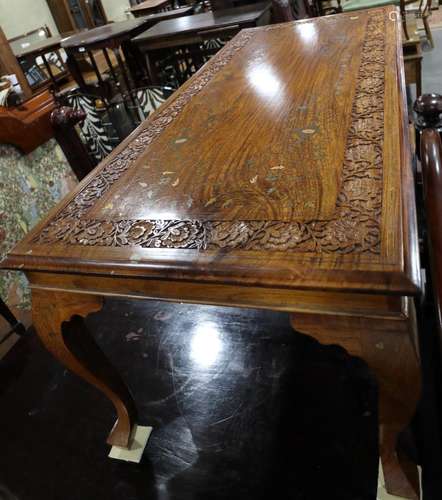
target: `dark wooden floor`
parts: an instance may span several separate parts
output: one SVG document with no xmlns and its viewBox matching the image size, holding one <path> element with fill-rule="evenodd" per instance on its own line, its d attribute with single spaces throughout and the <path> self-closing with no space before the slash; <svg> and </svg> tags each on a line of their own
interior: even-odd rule
<svg viewBox="0 0 442 500">
<path fill-rule="evenodd" d="M 271 312 L 137 301 L 112 301 L 107 302 L 103 311 L 89 317 L 88 322 L 100 345 L 120 369 L 132 389 L 140 411 L 142 424 L 152 425 L 154 430 L 140 465 L 128 464 L 107 458 L 108 447 L 103 443 L 114 419 L 113 409 L 100 394 L 63 369 L 41 346 L 34 334 L 19 343 L 0 363 L 0 482 L 21 500 L 112 500 L 307 499 L 372 500 L 376 498 L 377 476 L 376 386 L 362 363 L 336 347 L 324 348 L 309 338 L 292 332 L 286 315 Z"/>
</svg>

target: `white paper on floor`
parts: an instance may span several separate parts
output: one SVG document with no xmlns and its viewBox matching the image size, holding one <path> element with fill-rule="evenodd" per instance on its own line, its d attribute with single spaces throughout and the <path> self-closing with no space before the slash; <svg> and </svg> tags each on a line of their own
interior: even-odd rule
<svg viewBox="0 0 442 500">
<path fill-rule="evenodd" d="M 153 428 L 152 427 L 140 426 L 136 425 L 133 432 L 131 443 L 129 448 L 124 448 L 113 445 L 108 456 L 115 459 L 137 463 L 140 463 L 144 451 Z"/>
</svg>

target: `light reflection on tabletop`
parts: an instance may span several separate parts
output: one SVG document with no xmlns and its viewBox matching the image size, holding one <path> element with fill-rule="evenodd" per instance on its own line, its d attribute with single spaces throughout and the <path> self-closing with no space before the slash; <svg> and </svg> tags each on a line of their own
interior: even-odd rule
<svg viewBox="0 0 442 500">
<path fill-rule="evenodd" d="M 265 97 L 274 97 L 278 95 L 280 96 L 280 100 L 282 100 L 282 85 L 280 80 L 275 72 L 270 65 L 264 63 L 259 65 L 253 65 L 247 73 L 247 78 L 257 92 Z"/>
<path fill-rule="evenodd" d="M 303 41 L 308 42 L 315 43 L 317 42 L 318 34 L 316 26 L 312 23 L 308 22 L 304 23 L 300 23 L 300 24 L 296 26 L 296 28 L 300 35 L 303 40 Z"/>
</svg>

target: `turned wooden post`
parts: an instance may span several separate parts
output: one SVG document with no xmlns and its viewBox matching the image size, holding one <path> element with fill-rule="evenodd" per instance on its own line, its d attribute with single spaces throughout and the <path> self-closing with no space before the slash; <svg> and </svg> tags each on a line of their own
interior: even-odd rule
<svg viewBox="0 0 442 500">
<path fill-rule="evenodd" d="M 51 114 L 50 119 L 54 132 L 54 136 L 62 149 L 75 174 L 79 180 L 82 180 L 87 174 L 93 170 L 95 164 L 88 153 L 87 149 L 75 129 L 75 125 L 83 121 L 86 117 L 86 113 L 82 110 L 75 110 L 67 106 L 57 106 Z"/>
<path fill-rule="evenodd" d="M 426 128 L 436 129 L 440 133 L 442 130 L 442 121 L 440 117 L 442 110 L 442 95 L 434 93 L 429 94 L 422 94 L 414 103 L 413 108 L 416 114 L 415 126 L 416 134 L 416 153 L 419 159 L 421 159 L 420 149 L 421 145 L 421 137 L 422 131 Z"/>
<path fill-rule="evenodd" d="M 442 125 L 440 118 L 442 111 L 442 95 L 434 93 L 429 94 L 423 94 L 414 102 L 414 110 L 418 116 L 418 123 L 421 128 L 436 128 Z"/>
<path fill-rule="evenodd" d="M 414 109 L 417 114 L 416 127 L 417 136 L 416 147 L 419 151 L 418 155 L 421 162 L 427 234 L 428 252 L 430 259 L 431 280 L 435 310 L 437 317 L 437 326 L 440 350 L 442 357 L 442 267 L 441 263 L 442 249 L 442 144 L 441 140 L 442 124 L 441 116 L 442 112 L 442 95 L 434 93 L 421 95 L 414 103 Z"/>
</svg>

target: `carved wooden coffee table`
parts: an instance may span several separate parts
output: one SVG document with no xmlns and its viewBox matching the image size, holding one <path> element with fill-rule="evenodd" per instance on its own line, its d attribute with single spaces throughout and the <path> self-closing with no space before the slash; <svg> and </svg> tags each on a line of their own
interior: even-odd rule
<svg viewBox="0 0 442 500">
<path fill-rule="evenodd" d="M 400 27 L 395 20 L 394 6 L 242 31 L 88 177 L 9 256 L 6 267 L 25 270 L 32 284 L 34 323 L 44 344 L 63 364 L 101 390 L 114 404 L 119 418 L 107 442 L 126 447 L 136 420 L 135 405 L 123 382 L 82 327 L 80 317 L 100 309 L 103 295 L 270 309 L 289 312 L 293 327 L 326 343 L 337 343 L 366 361 L 378 379 L 380 395 L 380 451 L 389 492 L 417 499 L 416 468 L 396 455 L 396 435 L 410 422 L 418 399 L 420 383 L 412 299 L 420 290 L 413 185 L 410 168 Z"/>
</svg>

